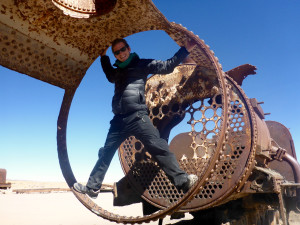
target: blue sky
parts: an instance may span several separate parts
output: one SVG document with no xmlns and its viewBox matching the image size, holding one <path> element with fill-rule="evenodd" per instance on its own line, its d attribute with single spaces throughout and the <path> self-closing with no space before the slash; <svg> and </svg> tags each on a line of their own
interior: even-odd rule
<svg viewBox="0 0 300 225">
<path fill-rule="evenodd" d="M 237 66 L 247 63 L 257 66 L 257 75 L 247 77 L 242 87 L 249 98 L 256 98 L 260 101 L 264 101 L 263 110 L 271 113 L 266 119 L 280 122 L 290 129 L 298 156 L 300 159 L 300 105 L 299 100 L 300 66 L 300 3 L 296 0 L 253 0 L 249 1 L 233 0 L 214 0 L 208 1 L 191 0 L 187 1 L 173 0 L 164 1 L 154 0 L 155 4 L 168 20 L 181 24 L 204 40 L 216 54 L 225 72 Z M 64 90 L 19 73 L 0 67 L 0 168 L 7 168 L 7 178 L 14 179 L 57 181 L 63 180 L 58 161 L 56 146 L 56 124 Z M 67 138 L 69 155 L 73 171 L 78 181 L 86 181 L 91 170 L 96 162 L 98 149 L 103 146 L 110 121 L 113 115 L 111 111 L 111 98 L 113 94 L 113 85 L 107 81 L 102 71 L 98 58 L 90 67 L 75 95 L 69 117 Z M 132 50 L 144 58 L 166 59 L 170 57 L 177 51 L 178 47 L 175 42 L 162 31 L 150 31 L 133 35 L 127 38 Z M 106 178 L 107 182 L 116 181 L 123 176 L 116 153 Z"/>
</svg>

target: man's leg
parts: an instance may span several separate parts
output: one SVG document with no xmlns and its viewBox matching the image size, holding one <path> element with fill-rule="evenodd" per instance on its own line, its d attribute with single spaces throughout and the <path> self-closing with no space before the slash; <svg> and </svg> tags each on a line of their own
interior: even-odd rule
<svg viewBox="0 0 300 225">
<path fill-rule="evenodd" d="M 104 147 L 100 149 L 98 155 L 98 159 L 91 173 L 86 186 L 83 185 L 76 182 L 73 186 L 75 190 L 81 193 L 88 194 L 92 198 L 96 198 L 98 195 L 98 190 L 100 190 L 104 177 L 107 171 L 113 157 L 117 149 L 120 145 L 126 138 L 126 134 L 122 135 L 122 129 L 123 127 L 122 120 L 118 119 L 118 117 L 114 117 L 114 118 L 111 122 L 111 126 L 108 133 L 105 143 Z"/>
<path fill-rule="evenodd" d="M 154 127 L 151 121 L 147 115 L 140 114 L 141 119 L 138 120 L 128 126 L 130 130 L 134 135 L 137 139 L 141 140 L 148 152 L 156 159 L 163 171 L 164 171 L 171 181 L 178 189 L 182 189 L 185 184 L 187 183 L 188 179 L 188 175 L 185 171 L 181 170 L 174 154 L 169 151 L 169 147 L 166 141 L 160 137 L 159 131 Z"/>
<path fill-rule="evenodd" d="M 120 145 L 126 138 L 126 137 L 122 132 L 122 124 L 118 121 L 114 121 L 112 120 L 110 129 L 107 136 L 104 147 L 100 149 L 98 155 L 98 159 L 92 171 L 88 180 L 87 187 L 95 190 L 99 190 L 100 189 L 105 175 L 108 169 L 114 155 L 116 151 Z"/>
</svg>

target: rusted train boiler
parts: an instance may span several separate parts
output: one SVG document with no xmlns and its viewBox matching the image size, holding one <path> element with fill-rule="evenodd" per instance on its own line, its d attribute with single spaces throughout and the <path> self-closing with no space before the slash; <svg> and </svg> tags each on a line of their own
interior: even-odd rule
<svg viewBox="0 0 300 225">
<path fill-rule="evenodd" d="M 35 1 L 2 1 L 0 31 L 1 65 L 64 89 L 65 93 L 57 124 L 57 146 L 61 169 L 66 181 L 71 188 L 76 181 L 68 157 L 66 135 L 69 110 L 76 90 L 90 65 L 111 43 L 116 37 L 126 37 L 135 33 L 152 30 L 163 30 L 179 45 L 183 45 L 187 38 L 192 39 L 198 44 L 190 55 L 190 61 L 178 66 L 172 74 L 165 76 L 154 75 L 148 80 L 146 88 L 146 99 L 152 121 L 165 139 L 169 139 L 172 130 L 177 129 L 177 134 L 170 142 L 170 149 L 174 152 L 181 167 L 189 173 L 197 174 L 199 178 L 198 182 L 188 193 L 184 194 L 175 188 L 144 148 L 142 143 L 134 137 L 128 138 L 119 148 L 120 161 L 126 176 L 116 184 L 114 190 L 114 205 L 125 205 L 137 202 L 143 202 L 143 216 L 135 217 L 123 216 L 107 211 L 85 195 L 74 192 L 75 196 L 92 212 L 106 219 L 120 223 L 142 223 L 163 218 L 167 215 L 189 212 L 204 223 L 214 224 L 293 224 L 294 217 L 299 220 L 298 212 L 300 205 L 299 180 L 300 167 L 297 161 L 292 138 L 287 128 L 277 122 L 265 120 L 265 115 L 257 99 L 248 99 L 240 86 L 247 75 L 255 73 L 255 67 L 247 64 L 225 72 L 212 51 L 199 37 L 180 25 L 168 21 L 150 0 L 103 0 L 73 1 L 69 0 Z M 182 123 L 187 124 L 188 130 L 179 130 Z"/>
<path fill-rule="evenodd" d="M 210 174 L 198 191 L 186 205 L 180 208 L 177 212 L 191 212 L 197 220 L 211 224 L 297 224 L 299 220 L 299 177 L 300 167 L 297 161 L 292 137 L 288 129 L 283 125 L 274 121 L 265 121 L 265 114 L 261 106 L 262 103 L 253 98 L 249 100 L 241 88 L 242 81 L 247 75 L 255 73 L 255 67 L 247 64 L 236 68 L 225 73 L 229 98 L 228 123 L 224 141 L 218 158 L 215 162 L 215 166 L 210 170 Z M 206 164 L 213 155 L 217 145 L 222 113 L 222 101 L 218 92 L 214 93 L 216 81 L 210 78 L 212 72 L 192 64 L 183 64 L 177 68 L 175 72 L 167 76 L 155 75 L 148 80 L 146 97 L 152 120 L 165 138 L 169 137 L 170 130 L 181 122 L 188 123 L 190 127 L 189 131 L 177 134 L 170 142 L 170 148 L 175 154 L 182 168 L 189 173 L 194 173 L 201 177 L 207 171 Z M 126 204 L 126 195 L 133 195 L 137 189 L 142 198 L 145 214 L 152 213 L 159 208 L 166 208 L 183 196 L 167 180 L 156 164 L 151 161 L 151 157 L 141 143 L 132 137 L 120 146 L 119 156 L 125 173 L 125 178 L 116 184 L 117 194 L 115 200 L 116 205 Z M 188 120 L 182 121 L 185 116 Z M 134 191 L 130 190 L 129 185 Z"/>
</svg>

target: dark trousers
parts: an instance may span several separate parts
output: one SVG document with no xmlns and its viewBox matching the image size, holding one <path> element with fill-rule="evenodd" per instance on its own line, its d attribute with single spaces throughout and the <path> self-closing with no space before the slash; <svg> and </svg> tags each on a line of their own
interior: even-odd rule
<svg viewBox="0 0 300 225">
<path fill-rule="evenodd" d="M 104 147 L 99 150 L 98 159 L 90 175 L 87 185 L 87 187 L 98 190 L 100 189 L 105 175 L 116 151 L 123 141 L 130 136 L 134 136 L 142 142 L 149 153 L 155 158 L 159 165 L 174 185 L 180 189 L 183 184 L 187 181 L 187 175 L 185 171 L 181 170 L 174 154 L 170 152 L 166 140 L 161 138 L 158 130 L 153 125 L 146 111 L 138 111 L 126 116 L 115 115 L 111 121 L 111 125 L 108 133 Z"/>
</svg>

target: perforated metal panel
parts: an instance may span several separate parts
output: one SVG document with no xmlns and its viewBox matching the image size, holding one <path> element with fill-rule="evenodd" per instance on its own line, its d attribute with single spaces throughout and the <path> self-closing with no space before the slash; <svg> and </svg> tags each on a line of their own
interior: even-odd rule
<svg viewBox="0 0 300 225">
<path fill-rule="evenodd" d="M 168 105 L 171 100 L 170 91 L 175 84 L 160 85 L 160 90 L 155 93 L 146 93 L 147 100 L 157 101 L 149 103 L 150 107 L 150 117 L 162 134 L 167 130 L 166 126 L 161 126 L 160 122 L 165 123 L 164 119 L 166 116 L 169 123 L 175 122 L 171 118 L 181 118 L 185 117 L 189 118 L 186 123 L 190 125 L 190 132 L 180 133 L 174 137 L 170 144 L 170 148 L 175 154 L 181 168 L 190 174 L 197 174 L 200 178 L 206 171 L 211 158 L 215 153 L 216 148 L 218 141 L 218 137 L 222 123 L 222 101 L 221 96 L 217 93 L 211 98 L 198 99 L 199 96 L 181 95 L 176 97 L 181 100 L 182 104 L 178 102 Z M 252 143 L 251 117 L 246 97 L 234 83 L 229 80 L 228 87 L 230 96 L 228 130 L 226 138 L 219 159 L 216 163 L 215 167 L 211 172 L 211 176 L 196 196 L 185 206 L 181 210 L 185 211 L 198 210 L 218 203 L 240 186 L 245 179 L 249 167 L 252 166 L 254 157 Z M 127 178 L 143 197 L 146 200 L 158 207 L 167 207 L 182 197 L 182 192 L 178 191 L 151 157 L 140 141 L 131 136 L 123 144 L 120 148 L 120 159 Z M 198 82 L 203 82 L 200 74 Z M 183 71 L 189 71 L 193 75 L 193 70 L 180 70 Z M 169 101 L 162 101 L 168 98 L 165 97 L 169 95 Z M 176 72 L 170 76 L 179 76 Z M 178 125 L 178 120 L 172 126 Z M 187 96 L 189 96 L 189 100 L 185 101 Z M 161 102 L 160 107 L 156 106 Z"/>
</svg>

